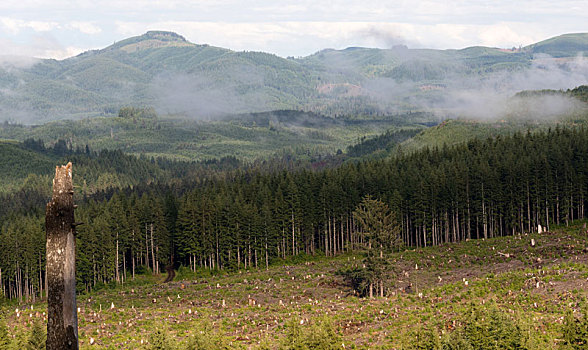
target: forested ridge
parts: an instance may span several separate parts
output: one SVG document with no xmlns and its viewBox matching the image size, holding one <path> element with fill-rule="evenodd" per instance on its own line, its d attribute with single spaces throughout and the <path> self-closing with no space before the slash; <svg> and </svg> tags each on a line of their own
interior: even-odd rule
<svg viewBox="0 0 588 350">
<path fill-rule="evenodd" d="M 556 128 L 548 131 L 473 141 L 450 148 L 427 149 L 391 159 L 346 163 L 336 168 L 319 171 L 300 169 L 261 171 L 255 166 L 204 177 L 195 181 L 111 191 L 82 201 L 76 213 L 76 220 L 86 223 L 78 228 L 78 289 L 90 289 L 99 284 L 131 278 L 140 269 L 162 270 L 168 264 L 214 269 L 264 268 L 276 260 L 302 254 L 322 254 L 330 256 L 363 246 L 364 239 L 352 214 L 364 196 L 369 195 L 387 202 L 401 224 L 403 244 L 420 247 L 463 240 L 508 235 L 537 230 L 537 225 L 547 226 L 585 217 L 586 183 L 588 172 L 588 130 L 584 128 L 570 129 Z M 0 249 L 1 289 L 10 297 L 37 295 L 44 286 L 44 237 L 42 208 L 30 210 L 22 209 L 20 214 L 5 214 L 1 219 Z"/>
<path fill-rule="evenodd" d="M 424 50 L 404 48 L 379 49 L 353 47 L 341 50 L 324 49 L 306 57 L 284 58 L 261 52 L 237 52 L 214 46 L 190 43 L 180 35 L 171 32 L 151 31 L 141 35 L 123 40 L 100 50 L 92 50 L 64 60 L 37 60 L 31 65 L 0 67 L 0 86 L 14 94 L 4 94 L 0 102 L 6 120 L 25 120 L 29 123 L 61 119 L 115 114 L 119 108 L 129 105 L 157 104 L 162 110 L 199 117 L 220 116 L 235 113 L 263 112 L 274 109 L 301 109 L 337 117 L 352 114 L 360 114 L 372 117 L 398 110 L 407 111 L 417 109 L 420 103 L 411 103 L 413 93 L 425 100 L 439 98 L 439 90 L 452 85 L 456 78 L 470 77 L 484 79 L 493 73 L 508 74 L 526 69 L 541 62 L 545 54 L 559 58 L 552 62 L 564 70 L 576 69 L 572 59 L 587 51 L 588 35 L 584 33 L 563 35 L 522 48 L 511 50 L 476 46 L 458 50 Z M 386 91 L 388 84 L 411 86 L 407 88 Z M 193 101 L 215 101 L 211 105 Z M 185 95 L 177 94 L 178 89 L 185 91 Z"/>
</svg>

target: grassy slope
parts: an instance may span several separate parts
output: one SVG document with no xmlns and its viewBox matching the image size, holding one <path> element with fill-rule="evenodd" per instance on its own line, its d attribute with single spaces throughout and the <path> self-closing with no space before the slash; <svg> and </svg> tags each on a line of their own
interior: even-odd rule
<svg viewBox="0 0 588 350">
<path fill-rule="evenodd" d="M 570 52 L 580 52 L 585 51 L 588 46 L 588 35 L 584 33 L 575 33 L 573 34 L 567 34 L 545 40 L 527 47 L 525 49 L 532 51 L 534 53 L 541 53 L 548 54 L 554 57 L 568 57 Z"/>
<path fill-rule="evenodd" d="M 587 296 L 588 260 L 588 237 L 580 222 L 576 226 L 547 233 L 473 241 L 401 252 L 390 257 L 398 278 L 388 284 L 391 292 L 388 298 L 363 299 L 356 297 L 336 271 L 359 264 L 360 256 L 346 255 L 331 259 L 320 258 L 297 264 L 287 262 L 263 269 L 213 276 L 204 272 L 194 275 L 184 272 L 173 283 L 161 284 L 165 276 L 141 277 L 125 286 L 96 292 L 78 297 L 81 348 L 89 348 L 90 337 L 96 340 L 95 348 L 139 348 L 157 328 L 180 340 L 199 332 L 206 324 L 234 347 L 255 348 L 261 340 L 276 346 L 292 326 L 292 322 L 307 327 L 325 315 L 333 321 L 347 348 L 351 345 L 361 348 L 397 348 L 406 341 L 414 339 L 412 333 L 421 325 L 435 328 L 442 334 L 459 325 L 461 318 L 471 305 L 495 305 L 515 321 L 531 339 L 529 344 L 538 349 L 553 349 L 561 335 L 562 318 L 568 310 L 578 311 Z M 30 327 L 32 319 L 44 319 L 45 303 L 36 303 L 33 310 L 30 305 L 5 305 L 1 310 L 12 334 Z M 413 286 L 412 292 L 404 292 L 409 283 Z M 530 247 L 530 239 L 536 240 L 536 247 Z M 16 306 L 23 312 L 15 313 Z"/>
</svg>

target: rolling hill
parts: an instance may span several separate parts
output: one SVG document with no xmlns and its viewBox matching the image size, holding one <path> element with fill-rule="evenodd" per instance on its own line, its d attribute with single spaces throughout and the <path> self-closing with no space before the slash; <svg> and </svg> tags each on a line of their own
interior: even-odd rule
<svg viewBox="0 0 588 350">
<path fill-rule="evenodd" d="M 582 52 L 586 53 L 588 45 L 588 36 L 584 33 L 576 33 L 572 34 L 567 34 L 545 40 L 529 46 L 524 49 L 535 54 L 541 53 L 556 57 L 570 57 L 571 53 L 575 52 L 579 53 Z"/>
<path fill-rule="evenodd" d="M 24 123 L 40 123 L 51 120 L 113 114 L 122 106 L 152 106 L 164 114 L 177 113 L 203 119 L 229 114 L 267 111 L 281 109 L 300 109 L 330 115 L 373 115 L 422 109 L 422 101 L 435 101 L 441 93 L 456 85 L 461 86 L 464 78 L 475 79 L 470 84 L 475 87 L 476 81 L 498 72 L 520 71 L 533 66 L 535 54 L 548 54 L 560 59 L 553 64 L 569 70 L 565 58 L 573 59 L 582 52 L 588 52 L 588 34 L 571 34 L 552 38 L 524 48 L 508 50 L 484 47 L 472 47 L 459 50 L 436 50 L 395 47 L 391 49 L 349 48 L 342 50 L 327 49 L 303 58 L 284 58 L 261 52 L 237 52 L 217 47 L 192 43 L 174 32 L 150 31 L 143 35 L 126 39 L 100 50 L 92 50 L 64 60 L 39 60 L 25 68 L 0 64 L 0 119 Z M 556 85 L 541 88 L 561 88 Z"/>
</svg>

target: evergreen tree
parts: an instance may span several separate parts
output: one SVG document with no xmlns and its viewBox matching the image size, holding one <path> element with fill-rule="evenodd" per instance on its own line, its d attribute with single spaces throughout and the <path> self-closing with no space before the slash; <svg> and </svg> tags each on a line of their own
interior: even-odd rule
<svg viewBox="0 0 588 350">
<path fill-rule="evenodd" d="M 366 239 L 368 250 L 374 249 L 379 251 L 381 257 L 384 251 L 392 249 L 398 249 L 402 244 L 400 233 L 400 227 L 395 217 L 395 214 L 391 212 L 387 204 L 377 199 L 372 199 L 369 195 L 364 197 L 353 213 L 354 217 L 357 221 Z"/>
<path fill-rule="evenodd" d="M 39 321 L 34 321 L 32 326 L 28 340 L 26 346 L 26 350 L 41 350 L 46 348 L 46 333 L 45 329 Z"/>
<path fill-rule="evenodd" d="M 9 349 L 11 344 L 8 332 L 6 325 L 3 320 L 0 320 L 0 350 L 5 350 Z"/>
</svg>

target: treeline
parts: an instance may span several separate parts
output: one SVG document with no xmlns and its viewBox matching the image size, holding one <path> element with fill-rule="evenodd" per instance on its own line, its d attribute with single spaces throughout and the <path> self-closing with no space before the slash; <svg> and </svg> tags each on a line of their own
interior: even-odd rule
<svg viewBox="0 0 588 350">
<path fill-rule="evenodd" d="M 568 96 L 573 97 L 579 100 L 584 102 L 588 102 L 588 85 L 581 85 L 573 89 L 561 90 L 542 89 L 544 90 L 526 90 L 516 93 L 514 97 L 519 97 L 523 98 L 530 97 L 555 96 Z"/>
<path fill-rule="evenodd" d="M 360 157 L 372 154 L 381 151 L 390 151 L 399 144 L 413 137 L 422 130 L 416 129 L 406 129 L 404 130 L 391 131 L 389 130 L 385 133 L 375 137 L 371 138 L 362 137 L 357 144 L 347 147 L 347 155 L 350 157 Z"/>
<path fill-rule="evenodd" d="M 324 254 L 328 256 L 363 247 L 364 239 L 352 214 L 365 195 L 383 200 L 395 214 L 400 223 L 403 244 L 419 247 L 471 239 L 518 234 L 537 230 L 538 224 L 546 227 L 585 217 L 586 212 L 588 163 L 588 129 L 557 129 L 544 132 L 522 134 L 485 140 L 473 140 L 457 147 L 425 150 L 388 160 L 347 163 L 337 168 L 321 171 L 293 168 L 263 172 L 254 166 L 171 186 L 146 186 L 99 197 L 80 205 L 76 219 L 85 223 L 78 231 L 78 287 L 86 288 L 127 278 L 145 267 L 159 272 L 168 264 L 212 269 L 263 268 L 276 260 L 303 254 Z M 43 283 L 43 244 L 37 237 L 42 231 L 42 218 L 30 216 L 26 221 L 20 216 L 4 221 L 0 238 L 1 289 L 8 295 L 17 296 L 20 290 L 38 293 Z"/>
</svg>

